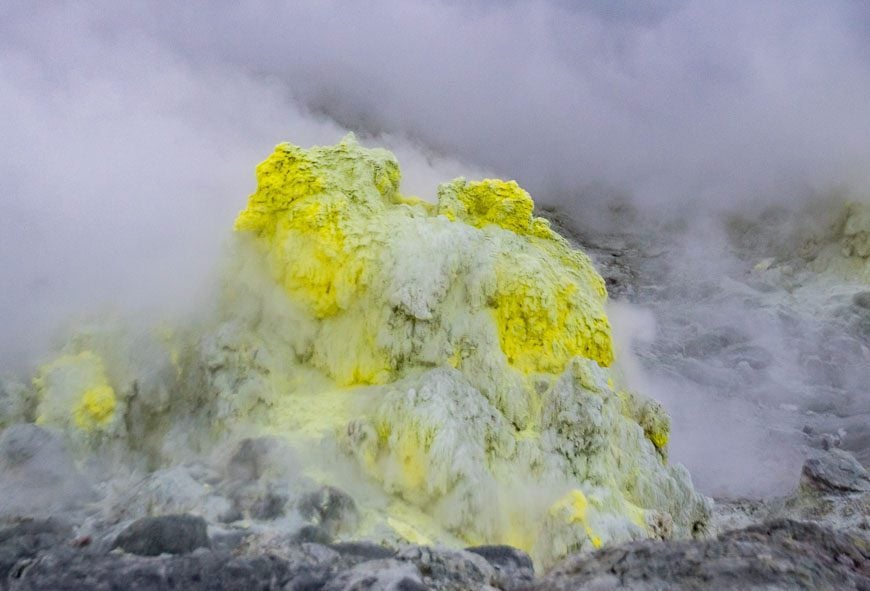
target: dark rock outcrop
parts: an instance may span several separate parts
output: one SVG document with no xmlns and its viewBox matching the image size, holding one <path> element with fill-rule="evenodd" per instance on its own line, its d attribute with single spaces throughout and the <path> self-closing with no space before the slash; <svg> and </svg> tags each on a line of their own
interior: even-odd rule
<svg viewBox="0 0 870 591">
<path fill-rule="evenodd" d="M 505 591 L 510 591 L 531 583 L 534 579 L 535 572 L 533 562 L 528 554 L 514 547 L 502 545 L 491 545 L 466 548 L 466 551 L 482 556 L 495 570 L 495 586 Z"/>
<path fill-rule="evenodd" d="M 21 570 L 16 577 L 9 580 L 9 591 L 27 590 L 80 591 L 123 589 L 130 591 L 232 589 L 280 589 L 291 576 L 286 562 L 268 556 L 248 557 L 237 557 L 225 552 L 202 550 L 183 556 L 146 557 L 114 554 L 96 555 L 68 548 L 62 548 L 42 556 Z"/>
<path fill-rule="evenodd" d="M 359 516 L 355 502 L 350 496 L 335 487 L 325 486 L 303 496 L 296 507 L 303 519 L 319 527 L 328 535 L 333 537 L 340 532 L 349 532 L 354 530 L 358 522 Z"/>
<path fill-rule="evenodd" d="M 4 588 L 3 583 L 10 575 L 14 576 L 16 567 L 34 558 L 41 553 L 63 544 L 72 539 L 73 535 L 72 528 L 63 522 L 52 519 L 27 519 L 0 529 L 0 589 Z"/>
<path fill-rule="evenodd" d="M 142 518 L 132 523 L 119 534 L 114 543 L 114 547 L 120 548 L 126 552 L 143 556 L 156 556 L 162 554 L 187 554 L 198 548 L 206 548 L 210 545 L 207 530 L 207 522 L 201 517 L 185 514 Z"/>
<path fill-rule="evenodd" d="M 839 532 L 815 524 L 781 520 L 725 533 L 714 540 L 670 542 L 641 541 L 604 549 L 593 554 L 570 557 L 528 589 L 536 591 L 564 591 L 589 588 L 601 591 L 622 589 L 633 590 L 690 590 L 713 589 L 721 590 L 824 589 L 870 589 L 870 542 L 867 538 Z"/>
<path fill-rule="evenodd" d="M 638 541 L 568 558 L 543 577 L 534 580 L 527 555 L 510 547 L 482 547 L 465 550 L 411 546 L 396 551 L 367 543 L 344 543 L 329 547 L 318 544 L 298 544 L 283 538 L 257 540 L 232 552 L 202 548 L 185 555 L 142 556 L 102 551 L 97 547 L 71 544 L 69 529 L 47 522 L 31 522 L 11 530 L 0 530 L 0 565 L 3 576 L 0 588 L 13 590 L 146 589 L 233 589 L 347 591 L 356 589 L 470 591 L 552 591 L 585 589 L 678 590 L 870 589 L 870 537 L 832 530 L 817 524 L 780 520 L 726 533 L 710 541 Z"/>
</svg>

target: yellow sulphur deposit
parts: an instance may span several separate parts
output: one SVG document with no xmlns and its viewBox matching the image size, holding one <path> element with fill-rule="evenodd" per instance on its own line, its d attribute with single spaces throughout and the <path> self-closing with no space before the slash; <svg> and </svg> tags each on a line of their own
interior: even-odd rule
<svg viewBox="0 0 870 591">
<path fill-rule="evenodd" d="M 710 501 L 695 492 L 685 469 L 666 462 L 669 420 L 660 405 L 622 387 L 610 368 L 614 356 L 604 282 L 588 257 L 535 216 L 533 198 L 514 181 L 458 179 L 442 184 L 428 202 L 402 195 L 400 167 L 390 151 L 362 147 L 351 134 L 334 146 L 300 147 L 283 143 L 256 168 L 257 188 L 237 218 L 216 316 L 190 332 L 166 333 L 146 348 L 96 336 L 41 369 L 35 379 L 40 420 L 79 433 L 112 433 L 132 449 L 149 449 L 153 463 L 164 461 L 164 449 L 210 449 L 235 437 L 263 434 L 280 437 L 299 450 L 304 473 L 317 481 L 347 489 L 364 515 L 356 535 L 383 541 L 462 545 L 508 543 L 527 549 L 540 564 L 549 564 L 570 551 L 648 536 L 688 536 L 703 529 L 710 516 Z"/>
</svg>

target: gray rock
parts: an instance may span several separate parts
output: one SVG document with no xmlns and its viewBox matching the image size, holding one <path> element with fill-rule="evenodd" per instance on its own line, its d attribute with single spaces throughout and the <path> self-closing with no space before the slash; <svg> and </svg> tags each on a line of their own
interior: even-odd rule
<svg viewBox="0 0 870 591">
<path fill-rule="evenodd" d="M 255 499 L 251 504 L 249 512 L 251 517 L 254 519 L 266 521 L 276 519 L 284 515 L 287 502 L 287 496 L 270 491 L 267 491 L 263 496 Z"/>
<path fill-rule="evenodd" d="M 747 343 L 748 337 L 732 327 L 723 327 L 717 330 L 701 334 L 686 341 L 683 345 L 686 355 L 695 358 L 707 358 L 735 345 Z"/>
<path fill-rule="evenodd" d="M 296 543 L 306 543 L 329 544 L 333 541 L 332 536 L 325 530 L 319 526 L 313 525 L 304 526 L 291 537 L 292 541 Z"/>
<path fill-rule="evenodd" d="M 851 492 L 857 492 L 870 491 L 870 479 L 867 472 L 859 462 L 848 452 L 835 448 L 831 448 L 823 453 L 816 453 L 804 463 L 802 471 L 802 484 L 824 492 L 834 492 L 838 491 Z"/>
<path fill-rule="evenodd" d="M 763 499 L 746 499 L 718 502 L 715 508 L 714 527 L 717 531 L 725 531 L 781 519 L 791 519 L 812 522 L 841 531 L 856 533 L 870 531 L 870 491 L 853 491 L 831 485 L 825 480 L 833 470 L 822 471 L 818 467 L 842 462 L 852 470 L 859 475 L 863 468 L 856 466 L 854 460 L 843 450 L 831 449 L 826 452 L 816 450 L 812 452 L 817 461 L 807 461 L 802 483 L 793 494 L 783 497 Z"/>
<path fill-rule="evenodd" d="M 116 539 L 113 546 L 130 553 L 145 556 L 156 556 L 162 554 L 187 554 L 198 548 L 207 548 L 210 544 L 207 532 L 207 523 L 202 517 L 184 514 L 142 518 L 134 522 L 122 531 Z"/>
<path fill-rule="evenodd" d="M 269 463 L 270 455 L 277 445 L 276 440 L 270 438 L 262 437 L 260 438 L 246 438 L 241 440 L 227 463 L 226 471 L 228 480 L 246 482 L 259 479 Z"/>
<path fill-rule="evenodd" d="M 466 591 L 491 589 L 496 579 L 496 571 L 483 556 L 475 553 L 441 547 L 412 546 L 397 552 L 396 559 L 405 562 L 412 563 L 422 575 L 422 581 L 427 589 L 442 591 Z"/>
<path fill-rule="evenodd" d="M 737 367 L 741 363 L 746 363 L 752 370 L 762 370 L 768 367 L 774 363 L 774 358 L 771 352 L 761 347 L 752 345 L 738 345 L 728 349 L 723 354 L 723 361 L 730 367 Z"/>
<path fill-rule="evenodd" d="M 870 411 L 863 411 L 847 417 L 827 416 L 812 416 L 812 431 L 809 443 L 819 448 L 824 443 L 823 439 L 829 438 L 833 439 L 831 447 L 838 447 L 851 452 L 866 469 L 870 464 Z"/>
<path fill-rule="evenodd" d="M 32 559 L 42 552 L 72 539 L 73 533 L 70 526 L 60 521 L 52 519 L 40 519 L 36 520 L 24 520 L 4 528 L 0 530 L 0 589 L 3 583 L 21 561 Z"/>
<path fill-rule="evenodd" d="M 93 491 L 79 472 L 60 437 L 47 429 L 31 424 L 18 424 L 7 428 L 0 435 L 0 507 L 0 517 L 44 516 L 51 513 L 76 507 L 94 498 Z"/>
<path fill-rule="evenodd" d="M 505 591 L 510 591 L 531 583 L 534 579 L 534 566 L 530 556 L 521 550 L 510 546 L 500 545 L 492 545 L 466 548 L 466 551 L 482 556 L 494 568 L 496 573 L 494 583 L 496 587 Z"/>
<path fill-rule="evenodd" d="M 330 587 L 338 589 L 402 588 L 399 583 L 410 589 L 418 587 L 407 587 L 412 582 L 419 579 L 419 573 L 412 577 L 413 570 L 404 566 L 396 573 L 394 560 L 386 562 L 382 560 L 393 555 L 394 551 L 366 542 L 338 544 L 329 547 L 316 543 L 298 543 L 293 536 L 266 533 L 250 535 L 236 550 L 236 554 L 246 556 L 267 556 L 287 562 L 290 575 L 285 589 L 305 590 L 310 589 L 319 590 L 329 583 Z M 355 568 L 364 563 L 369 566 Z"/>
<path fill-rule="evenodd" d="M 225 551 L 230 552 L 235 551 L 250 534 L 249 532 L 240 530 L 228 529 L 230 530 L 220 530 L 213 532 L 209 539 L 211 549 L 215 551 Z"/>
<path fill-rule="evenodd" d="M 855 307 L 863 310 L 870 311 L 870 291 L 865 291 L 854 294 L 852 302 Z"/>
<path fill-rule="evenodd" d="M 386 559 L 363 562 L 339 574 L 331 580 L 323 587 L 323 591 L 426 591 L 432 588 L 423 584 L 421 573 L 413 564 L 393 559 Z"/>
<path fill-rule="evenodd" d="M 203 590 L 232 589 L 281 590 L 300 573 L 292 573 L 286 562 L 266 556 L 252 557 L 236 557 L 229 553 L 200 550 L 195 553 L 183 556 L 145 557 L 126 555 L 95 555 L 79 550 L 64 548 L 42 555 L 21 571 L 15 579 L 9 580 L 10 591 L 28 590 L 81 591 L 122 589 L 131 591 L 174 590 L 196 591 Z"/>
<path fill-rule="evenodd" d="M 357 559 L 360 561 L 385 559 L 395 556 L 396 551 L 390 548 L 369 542 L 344 542 L 329 545 L 329 547 L 337 552 L 344 557 L 349 557 Z"/>
<path fill-rule="evenodd" d="M 688 590 L 715 589 L 719 590 L 854 589 L 870 589 L 870 539 L 835 531 L 815 524 L 781 520 L 723 534 L 718 539 L 702 541 L 641 541 L 601 550 L 589 555 L 577 555 L 568 558 L 528 589 L 536 591 L 564 591 L 580 589 L 611 590 Z"/>
<path fill-rule="evenodd" d="M 321 528 L 332 537 L 341 532 L 351 532 L 356 529 L 359 517 L 358 511 L 355 503 L 351 497 L 339 489 L 329 486 L 325 486 L 305 495 L 298 501 L 297 510 L 304 519 Z"/>
</svg>

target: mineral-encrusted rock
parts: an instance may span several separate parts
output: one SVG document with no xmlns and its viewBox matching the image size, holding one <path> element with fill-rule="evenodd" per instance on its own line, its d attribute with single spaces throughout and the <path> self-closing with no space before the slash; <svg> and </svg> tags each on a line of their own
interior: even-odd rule
<svg viewBox="0 0 870 591">
<path fill-rule="evenodd" d="M 198 548 L 210 546 L 207 530 L 207 522 L 201 517 L 190 515 L 165 515 L 163 516 L 142 518 L 132 523 L 120 533 L 115 541 L 114 546 L 120 548 L 126 552 L 144 556 L 154 556 L 162 554 L 187 554 Z"/>
<path fill-rule="evenodd" d="M 661 406 L 627 389 L 612 366 L 614 355 L 605 284 L 588 257 L 535 215 L 532 197 L 513 181 L 456 179 L 441 185 L 430 203 L 401 193 L 399 164 L 388 151 L 363 147 L 350 135 L 336 145 L 306 149 L 283 143 L 257 168 L 257 188 L 237 218 L 216 313 L 183 335 L 163 331 L 144 352 L 124 331 L 91 332 L 73 337 L 57 358 L 41 367 L 34 378 L 38 414 L 81 450 L 131 451 L 154 470 L 130 495 L 117 495 L 109 521 L 163 513 L 197 512 L 213 523 L 293 521 L 298 515 L 316 528 L 307 540 L 362 537 L 378 542 L 427 545 L 509 544 L 526 550 L 543 566 L 569 553 L 634 539 L 702 536 L 710 515 L 710 501 L 695 491 L 685 468 L 667 462 L 670 421 Z M 216 484 L 191 472 L 184 463 L 224 442 L 249 437 L 220 469 L 225 481 Z M 299 503 L 299 492 L 318 486 L 352 488 L 364 489 L 355 512 L 332 500 Z M 299 467 L 281 464 L 294 453 L 275 452 L 275 439 L 301 455 Z"/>
<path fill-rule="evenodd" d="M 573 591 L 577 589 L 614 590 L 694 590 L 709 589 L 726 590 L 817 589 L 870 589 L 870 543 L 868 539 L 839 532 L 813 524 L 781 520 L 726 533 L 713 540 L 705 541 L 635 542 L 601 550 L 591 555 L 570 557 L 528 589 L 536 591 Z"/>
</svg>

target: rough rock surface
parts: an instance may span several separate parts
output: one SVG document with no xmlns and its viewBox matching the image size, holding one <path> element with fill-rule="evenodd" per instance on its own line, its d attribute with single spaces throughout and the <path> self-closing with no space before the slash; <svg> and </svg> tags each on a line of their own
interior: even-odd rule
<svg viewBox="0 0 870 591">
<path fill-rule="evenodd" d="M 31 560 L 39 554 L 62 544 L 71 539 L 73 535 L 73 529 L 69 525 L 59 521 L 50 519 L 40 519 L 36 520 L 24 520 L 0 529 L 0 588 L 8 578 L 16 576 L 15 567 L 23 561 Z"/>
<path fill-rule="evenodd" d="M 599 551 L 591 555 L 569 558 L 528 589 L 538 591 L 564 591 L 580 589 L 611 590 L 690 590 L 713 589 L 727 590 L 820 589 L 870 589 L 870 541 L 813 524 L 782 520 L 726 533 L 714 540 L 687 542 L 635 542 Z"/>
<path fill-rule="evenodd" d="M 50 522 L 28 522 L 0 531 L 0 589 L 34 589 L 80 590 L 89 589 L 244 589 L 327 591 L 381 590 L 504 591 L 553 591 L 582 589 L 679 590 L 870 589 L 870 536 L 836 531 L 818 524 L 779 520 L 721 534 L 717 539 L 686 541 L 636 541 L 570 557 L 539 578 L 535 578 L 529 557 L 510 547 L 481 547 L 464 551 L 411 545 L 397 551 L 368 543 L 349 543 L 330 546 L 294 543 L 287 538 L 237 546 L 234 551 L 200 548 L 186 555 L 139 556 L 101 550 L 99 546 L 72 542 L 70 527 Z"/>
<path fill-rule="evenodd" d="M 124 529 L 115 540 L 114 546 L 130 553 L 145 556 L 156 556 L 162 554 L 187 554 L 198 548 L 209 546 L 206 521 L 201 517 L 189 515 L 166 515 L 154 517 L 148 517 L 137 520 Z"/>
<path fill-rule="evenodd" d="M 492 587 L 494 570 L 481 556 L 467 552 L 425 547 L 410 547 L 401 552 L 358 547 L 334 549 L 315 544 L 289 544 L 269 552 L 248 554 L 242 549 L 233 553 L 203 549 L 181 556 L 147 557 L 100 552 L 87 548 L 77 548 L 66 544 L 47 549 L 37 556 L 35 552 L 22 552 L 15 563 L 4 574 L 4 589 L 136 589 L 234 589 L 350 591 L 360 589 L 404 590 L 483 591 L 514 587 Z"/>
<path fill-rule="evenodd" d="M 865 536 L 870 530 L 870 489 L 867 485 L 867 473 L 852 455 L 840 449 L 833 448 L 827 451 L 813 450 L 810 457 L 803 466 L 800 484 L 792 494 L 782 497 L 766 499 L 744 499 L 718 503 L 714 511 L 713 526 L 719 531 L 741 528 L 768 521 L 790 519 L 814 522 L 834 529 Z"/>
<path fill-rule="evenodd" d="M 333 537 L 342 532 L 354 532 L 359 518 L 358 510 L 354 501 L 349 495 L 334 487 L 326 486 L 303 496 L 298 503 L 297 509 L 302 517 L 324 531 L 328 536 Z"/>
<path fill-rule="evenodd" d="M 149 557 L 109 555 L 92 555 L 86 551 L 63 548 L 42 556 L 21 568 L 7 583 L 10 590 L 66 590 L 73 591 L 123 589 L 134 591 L 147 591 L 167 589 L 190 590 L 221 589 L 283 589 L 283 582 L 293 579 L 286 562 L 268 557 L 237 557 L 225 552 L 219 553 L 203 550 L 183 556 Z"/>
<path fill-rule="evenodd" d="M 495 586 L 506 591 L 510 591 L 519 587 L 527 585 L 533 581 L 535 573 L 533 562 L 527 554 L 518 549 L 508 546 L 482 546 L 466 548 L 466 551 L 479 555 L 486 559 L 495 570 Z"/>
</svg>

